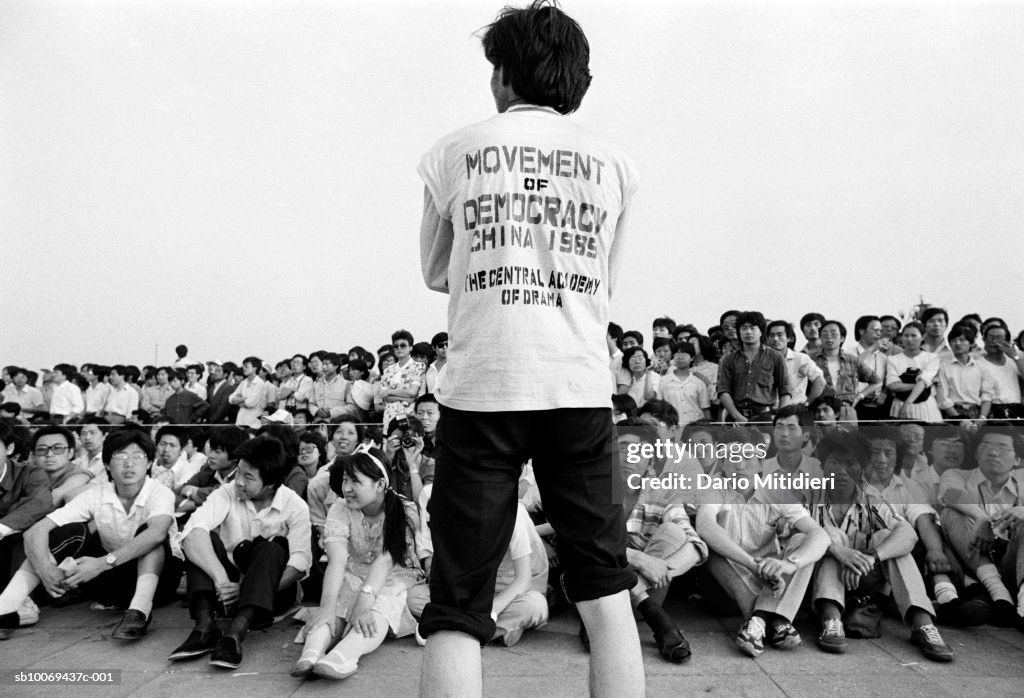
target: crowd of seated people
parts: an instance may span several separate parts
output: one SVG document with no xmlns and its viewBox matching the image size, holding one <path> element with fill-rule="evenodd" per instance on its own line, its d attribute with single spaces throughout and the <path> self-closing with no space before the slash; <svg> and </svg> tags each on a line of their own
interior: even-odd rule
<svg viewBox="0 0 1024 698">
<path fill-rule="evenodd" d="M 865 315 L 856 321 L 851 345 L 844 323 L 809 312 L 798 323 L 807 345 L 797 350 L 794 324 L 749 311 L 727 311 L 706 334 L 664 316 L 653 321 L 650 352 L 642 331 L 608 325 L 609 380 L 622 480 L 628 562 L 638 576 L 629 598 L 665 661 L 682 664 L 701 651 L 685 638 L 686 616 L 663 605 L 670 586 L 684 587 L 717 609 L 729 600 L 743 617 L 734 637 L 739 651 L 757 658 L 767 646 L 790 651 L 803 642 L 794 622 L 799 614 L 818 619 L 817 645 L 825 652 L 845 653 L 849 638 L 877 637 L 887 611 L 908 625 L 910 641 L 935 662 L 954 658 L 938 626 L 1024 627 L 1024 443 L 1019 427 L 1024 352 L 1002 319 L 967 316 L 950 327 L 946 310 L 928 307 L 917 322 Z M 304 621 L 294 675 L 345 678 L 388 637 L 416 636 L 417 620 L 428 600 L 432 549 L 428 508 L 434 473 L 435 434 L 442 411 L 434 392 L 443 387 L 449 337 L 442 331 L 423 344 L 401 329 L 375 355 L 358 346 L 345 353 L 318 351 L 269 364 L 252 355 L 240 362 L 192 362 L 184 345 L 167 368 L 60 364 L 41 375 L 17 366 L 4 367 L 0 431 L 0 637 L 5 639 L 76 599 L 123 612 L 112 639 L 135 642 L 146 635 L 156 607 L 182 597 L 195 626 L 168 657 L 183 662 L 207 655 L 213 667 L 239 668 L 247 633 L 292 615 Z M 558 544 L 526 462 L 513 534 L 499 568 L 493 604 L 497 641 L 512 646 L 564 604 L 558 589 Z M 581 622 L 580 643 L 590 644 Z"/>
</svg>

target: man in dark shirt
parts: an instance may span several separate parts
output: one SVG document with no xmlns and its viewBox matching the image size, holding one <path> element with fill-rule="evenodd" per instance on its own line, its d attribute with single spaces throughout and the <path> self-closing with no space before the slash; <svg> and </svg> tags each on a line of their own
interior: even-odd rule
<svg viewBox="0 0 1024 698">
<path fill-rule="evenodd" d="M 0 588 L 6 586 L 14 572 L 25 559 L 21 534 L 54 509 L 48 476 L 43 469 L 15 462 L 11 458 L 15 448 L 15 429 L 8 423 L 0 422 Z"/>
<path fill-rule="evenodd" d="M 736 321 L 741 349 L 726 356 L 720 362 L 717 388 L 719 399 L 726 412 L 726 419 L 737 422 L 758 421 L 769 421 L 771 409 L 777 399 L 781 408 L 790 402 L 790 391 L 784 356 L 762 344 L 766 323 L 762 313 L 754 311 L 745 311 L 738 314 Z"/>
</svg>

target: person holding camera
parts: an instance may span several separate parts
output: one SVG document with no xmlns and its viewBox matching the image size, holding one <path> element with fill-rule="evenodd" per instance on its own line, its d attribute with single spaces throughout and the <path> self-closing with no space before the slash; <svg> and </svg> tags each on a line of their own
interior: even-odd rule
<svg viewBox="0 0 1024 698">
<path fill-rule="evenodd" d="M 392 463 L 394 478 L 392 485 L 396 492 L 413 501 L 418 501 L 424 484 L 432 482 L 434 470 L 434 459 L 424 454 L 425 438 L 423 424 L 418 418 L 409 416 L 398 416 L 388 425 L 387 436 L 384 443 L 384 451 Z"/>
</svg>

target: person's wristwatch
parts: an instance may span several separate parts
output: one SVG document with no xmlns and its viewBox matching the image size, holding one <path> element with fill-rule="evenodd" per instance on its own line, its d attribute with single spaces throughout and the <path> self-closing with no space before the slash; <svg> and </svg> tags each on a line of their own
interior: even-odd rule
<svg viewBox="0 0 1024 698">
<path fill-rule="evenodd" d="M 116 555 L 112 554 L 108 554 L 104 559 L 105 564 L 112 568 L 116 567 L 117 559 Z"/>
</svg>

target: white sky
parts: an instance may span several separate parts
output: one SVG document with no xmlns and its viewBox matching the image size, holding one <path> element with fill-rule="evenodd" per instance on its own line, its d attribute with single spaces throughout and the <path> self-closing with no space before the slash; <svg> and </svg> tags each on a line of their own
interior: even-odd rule
<svg viewBox="0 0 1024 698">
<path fill-rule="evenodd" d="M 447 297 L 426 290 L 420 277 L 417 239 L 423 190 L 414 169 L 422 153 L 444 133 L 493 114 L 488 65 L 473 32 L 491 21 L 503 2 L 93 1 L 6 0 L 0 4 L 0 240 L 3 244 L 1 363 L 39 367 L 61 362 L 141 363 L 171 361 L 175 343 L 188 343 L 194 356 L 237 360 L 254 353 L 272 362 L 298 351 L 379 346 L 400 326 L 423 340 L 444 327 Z M 642 172 L 625 272 L 612 304 L 612 320 L 650 335 L 650 319 L 664 313 L 706 329 L 729 306 L 795 320 L 811 309 L 851 324 L 860 313 L 897 313 L 923 297 L 960 314 L 1003 315 L 1015 331 L 1024 326 L 1024 253 L 1024 2 L 619 2 L 566 0 L 562 6 L 581 23 L 591 42 L 594 83 L 575 120 L 623 146 Z"/>
</svg>

